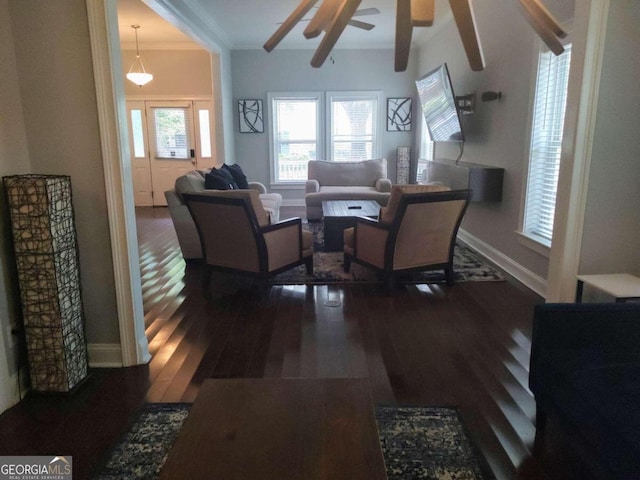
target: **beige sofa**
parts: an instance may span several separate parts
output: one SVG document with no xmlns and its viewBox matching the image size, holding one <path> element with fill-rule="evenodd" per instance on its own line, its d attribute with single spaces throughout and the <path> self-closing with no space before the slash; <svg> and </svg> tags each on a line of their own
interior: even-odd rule
<svg viewBox="0 0 640 480">
<path fill-rule="evenodd" d="M 176 179 L 175 189 L 164 192 L 182 253 L 185 260 L 199 260 L 203 258 L 199 236 L 194 222 L 182 197 L 182 193 L 199 193 L 205 191 L 205 175 L 209 170 L 194 170 Z M 282 203 L 282 196 L 277 193 L 267 193 L 266 187 L 262 183 L 256 182 L 249 182 L 249 188 L 258 191 L 260 200 L 272 224 L 278 222 L 280 215 L 279 211 Z"/>
<path fill-rule="evenodd" d="M 387 204 L 391 189 L 391 182 L 387 177 L 387 164 L 386 159 L 373 159 L 356 162 L 343 162 L 312 160 L 308 162 L 308 177 L 305 188 L 305 198 L 307 219 L 313 221 L 322 219 L 322 202 L 330 200 L 376 200 L 382 207 Z"/>
</svg>

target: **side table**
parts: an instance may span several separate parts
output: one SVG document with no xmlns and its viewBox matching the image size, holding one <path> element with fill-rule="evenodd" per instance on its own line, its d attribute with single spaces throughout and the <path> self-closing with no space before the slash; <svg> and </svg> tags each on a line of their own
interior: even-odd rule
<svg viewBox="0 0 640 480">
<path fill-rule="evenodd" d="M 630 274 L 623 273 L 621 274 L 607 274 L 585 275 L 578 275 L 577 280 L 576 303 L 580 303 L 582 300 L 583 289 L 585 284 L 614 297 L 615 302 L 623 302 L 629 300 L 636 300 L 640 299 L 640 278 Z"/>
</svg>

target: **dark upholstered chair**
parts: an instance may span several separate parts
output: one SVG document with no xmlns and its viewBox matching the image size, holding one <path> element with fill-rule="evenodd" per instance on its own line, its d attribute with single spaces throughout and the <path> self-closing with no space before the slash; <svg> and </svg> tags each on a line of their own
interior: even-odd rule
<svg viewBox="0 0 640 480">
<path fill-rule="evenodd" d="M 640 303 L 545 304 L 537 306 L 534 313 L 529 385 L 535 397 L 537 407 L 535 453 L 541 454 L 546 421 L 548 417 L 567 432 L 577 452 L 596 478 L 617 479 L 639 479 L 640 473 Z"/>
<path fill-rule="evenodd" d="M 253 276 L 266 282 L 269 277 L 304 263 L 309 274 L 313 272 L 313 250 L 312 233 L 302 230 L 301 218 L 294 218 L 270 224 L 268 215 L 263 208 L 258 192 L 251 190 L 229 190 L 227 191 L 211 191 L 195 194 L 189 192 L 182 195 L 194 221 L 200 238 L 205 265 L 203 280 L 203 288 L 207 294 L 212 271 L 231 272 Z"/>
<path fill-rule="evenodd" d="M 396 274 L 407 272 L 440 269 L 444 269 L 447 283 L 454 283 L 453 258 L 456 235 L 469 201 L 470 190 L 449 191 L 447 187 L 435 185 L 393 185 L 387 207 L 381 208 L 379 220 L 358 217 L 355 227 L 344 230 L 344 268 L 348 273 L 352 261 L 383 272 L 387 284 L 392 288 Z"/>
</svg>

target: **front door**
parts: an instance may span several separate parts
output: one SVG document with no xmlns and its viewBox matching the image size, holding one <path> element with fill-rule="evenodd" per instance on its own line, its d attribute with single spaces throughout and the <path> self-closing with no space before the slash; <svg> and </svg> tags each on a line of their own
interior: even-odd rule
<svg viewBox="0 0 640 480">
<path fill-rule="evenodd" d="M 132 168 L 135 202 L 135 206 L 167 206 L 164 191 L 173 189 L 176 178 L 195 168 L 206 168 L 212 166 L 212 148 L 211 101 L 192 101 L 133 101 L 127 102 L 129 117 Z"/>
</svg>

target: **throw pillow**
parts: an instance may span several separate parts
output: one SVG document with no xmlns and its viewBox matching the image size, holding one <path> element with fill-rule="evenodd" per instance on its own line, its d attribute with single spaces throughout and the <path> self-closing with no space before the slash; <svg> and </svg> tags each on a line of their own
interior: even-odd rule
<svg viewBox="0 0 640 480">
<path fill-rule="evenodd" d="M 205 189 L 224 190 L 233 190 L 238 189 L 238 186 L 229 172 L 223 169 L 218 169 L 212 168 L 210 172 L 205 175 Z"/>
<path fill-rule="evenodd" d="M 230 165 L 225 164 L 220 168 L 227 170 L 232 176 L 239 189 L 248 189 L 249 187 L 246 175 L 243 172 L 239 164 L 234 164 Z"/>
</svg>

